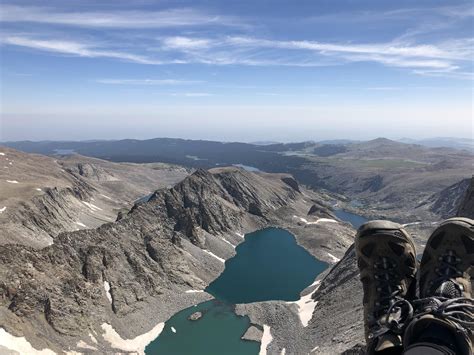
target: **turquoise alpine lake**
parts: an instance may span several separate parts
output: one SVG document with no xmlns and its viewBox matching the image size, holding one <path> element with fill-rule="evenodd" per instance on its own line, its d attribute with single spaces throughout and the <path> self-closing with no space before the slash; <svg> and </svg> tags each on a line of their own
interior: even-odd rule
<svg viewBox="0 0 474 355">
<path fill-rule="evenodd" d="M 284 229 L 274 228 L 268 228 L 245 235 L 245 241 L 236 248 L 236 256 L 226 261 L 224 272 L 207 287 L 206 291 L 218 299 L 232 303 L 246 303 L 270 300 L 279 300 L 294 301 L 300 299 L 300 292 L 306 287 L 311 284 L 318 275 L 327 268 L 328 264 L 318 260 L 307 251 L 296 243 L 294 236 Z"/>
<path fill-rule="evenodd" d="M 340 209 L 334 209 L 334 214 L 340 219 L 347 222 L 351 223 L 354 228 L 357 229 L 363 224 L 368 221 L 368 219 L 359 215 Z"/>
<path fill-rule="evenodd" d="M 204 354 L 208 355 L 231 354 L 253 355 L 258 354 L 260 343 L 252 341 L 240 340 L 250 324 L 249 318 L 235 315 L 233 304 L 272 300 L 297 301 L 300 297 L 300 292 L 314 282 L 315 278 L 328 267 L 327 263 L 320 261 L 296 243 L 294 236 L 286 230 L 277 228 L 267 228 L 246 235 L 244 242 L 237 246 L 235 256 L 226 261 L 223 273 L 209 285 L 206 291 L 218 299 L 199 304 L 177 313 L 168 320 L 161 335 L 146 347 L 146 354 Z M 197 310 L 204 314 L 199 320 L 192 321 L 187 318 Z"/>
</svg>

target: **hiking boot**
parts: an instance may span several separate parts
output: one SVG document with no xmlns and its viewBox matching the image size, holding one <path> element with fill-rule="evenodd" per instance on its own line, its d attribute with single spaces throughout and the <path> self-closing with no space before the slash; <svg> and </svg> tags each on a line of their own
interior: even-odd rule
<svg viewBox="0 0 474 355">
<path fill-rule="evenodd" d="M 419 286 L 421 299 L 414 302 L 415 310 L 415 315 L 406 331 L 404 342 L 406 347 L 421 342 L 435 343 L 448 349 L 454 354 L 472 354 L 473 348 L 474 302 L 472 298 L 471 278 L 474 272 L 474 220 L 463 218 L 453 218 L 445 221 L 433 232 L 428 241 L 422 258 L 419 271 L 420 277 Z"/>
<path fill-rule="evenodd" d="M 415 297 L 416 289 L 416 250 L 411 237 L 401 225 L 387 221 L 377 220 L 366 223 L 359 228 L 355 241 L 355 245 L 359 270 L 364 293 L 363 303 L 364 309 L 365 334 L 368 355 L 387 349 L 402 346 L 402 337 L 404 326 L 402 321 L 412 309 L 408 301 Z"/>
</svg>

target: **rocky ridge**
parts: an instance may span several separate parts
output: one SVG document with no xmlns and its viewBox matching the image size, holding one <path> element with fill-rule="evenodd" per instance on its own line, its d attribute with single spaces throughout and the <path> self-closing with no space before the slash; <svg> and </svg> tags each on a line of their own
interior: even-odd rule
<svg viewBox="0 0 474 355">
<path fill-rule="evenodd" d="M 157 188 L 173 185 L 189 174 L 187 169 L 165 164 L 124 164 L 112 163 L 97 159 L 80 156 L 56 157 L 56 158 L 24 153 L 0 146 L 0 163 L 6 164 L 0 172 L 0 244 L 18 243 L 38 248 L 49 246 L 60 232 L 82 229 L 95 228 L 106 222 L 114 221 L 119 210 L 130 208 L 135 200 Z"/>
<path fill-rule="evenodd" d="M 457 213 L 458 216 L 467 217 L 473 219 L 474 219 L 474 176 L 470 179 L 469 184 L 467 188 L 463 198 L 460 203 L 458 208 Z"/>
<path fill-rule="evenodd" d="M 157 190 L 148 201 L 138 203 L 117 222 L 107 223 L 97 228 L 61 233 L 55 238 L 53 244 L 40 250 L 20 245 L 0 245 L 0 327 L 13 336 L 25 337 L 36 349 L 51 349 L 56 352 L 93 350 L 99 352 L 122 351 L 129 349 L 121 343 L 113 342 L 104 330 L 111 326 L 121 339 L 130 339 L 147 332 L 179 310 L 209 298 L 205 292 L 185 292 L 195 290 L 203 290 L 224 268 L 222 261 L 234 255 L 234 246 L 242 241 L 242 234 L 266 226 L 280 226 L 294 233 L 298 242 L 319 258 L 334 263 L 334 258 L 341 256 L 352 241 L 352 229 L 345 223 L 309 223 L 304 218 L 313 204 L 328 200 L 328 196 L 302 189 L 291 176 L 283 174 L 250 173 L 236 168 L 222 168 L 209 171 L 199 170 L 170 189 Z"/>
</svg>

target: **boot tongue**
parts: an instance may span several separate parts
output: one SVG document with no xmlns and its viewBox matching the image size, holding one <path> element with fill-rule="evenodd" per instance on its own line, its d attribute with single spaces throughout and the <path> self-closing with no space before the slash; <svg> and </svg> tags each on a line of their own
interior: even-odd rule
<svg viewBox="0 0 474 355">
<path fill-rule="evenodd" d="M 455 282 L 451 280 L 446 280 L 440 284 L 434 292 L 434 296 L 448 298 L 455 298 L 463 296 L 461 291 Z"/>
</svg>

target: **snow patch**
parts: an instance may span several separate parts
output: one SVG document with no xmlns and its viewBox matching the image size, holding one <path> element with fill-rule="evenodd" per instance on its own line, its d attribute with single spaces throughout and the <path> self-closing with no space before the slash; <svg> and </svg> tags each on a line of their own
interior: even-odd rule
<svg viewBox="0 0 474 355">
<path fill-rule="evenodd" d="M 5 153 L 1 152 L 0 151 L 0 156 L 5 156 Z"/>
<path fill-rule="evenodd" d="M 42 191 L 42 189 L 40 188 L 36 188 L 36 191 Z"/>
<path fill-rule="evenodd" d="M 94 347 L 81 340 L 77 343 L 76 347 L 77 346 L 79 348 L 92 350 L 96 350 L 97 352 L 97 348 Z"/>
<path fill-rule="evenodd" d="M 296 218 L 307 225 L 312 225 L 321 223 L 325 222 L 334 223 L 338 223 L 336 220 L 327 218 L 319 218 L 318 220 L 314 221 L 309 221 L 304 218 L 294 215 L 293 218 Z"/>
<path fill-rule="evenodd" d="M 171 331 L 174 333 L 176 333 L 176 329 L 173 327 L 171 327 Z"/>
<path fill-rule="evenodd" d="M 287 304 L 297 304 L 299 312 L 298 313 L 301 322 L 304 327 L 308 326 L 309 322 L 311 319 L 315 308 L 317 304 L 317 301 L 314 301 L 311 297 L 313 293 L 317 290 L 321 281 L 317 279 L 311 286 L 316 285 L 317 287 L 307 295 L 303 296 L 297 301 L 287 302 Z"/>
<path fill-rule="evenodd" d="M 104 281 L 103 283 L 107 298 L 110 302 L 111 304 L 112 302 L 112 297 L 110 291 L 110 285 L 108 281 Z"/>
<path fill-rule="evenodd" d="M 7 183 L 18 184 L 19 182 L 15 180 L 6 180 Z"/>
<path fill-rule="evenodd" d="M 419 221 L 418 222 L 414 222 L 408 223 L 401 225 L 404 227 L 410 226 L 419 225 L 423 222 Z"/>
<path fill-rule="evenodd" d="M 210 255 L 223 263 L 225 263 L 225 259 L 222 258 L 216 255 L 208 250 L 203 249 L 204 252 Z"/>
<path fill-rule="evenodd" d="M 87 226 L 81 222 L 77 221 L 76 223 L 75 221 L 76 224 L 84 228 L 87 228 Z"/>
<path fill-rule="evenodd" d="M 6 210 L 6 206 L 5 206 L 1 208 L 0 209 L 0 213 L 2 213 Z"/>
<path fill-rule="evenodd" d="M 311 353 L 317 350 L 318 348 L 319 350 L 319 346 L 315 346 L 310 352 Z"/>
<path fill-rule="evenodd" d="M 32 345 L 23 337 L 17 337 L 12 335 L 7 332 L 2 328 L 0 328 L 0 344 L 9 350 L 18 352 L 19 354 L 38 355 L 56 355 L 56 353 L 49 349 L 38 350 L 32 347 Z"/>
<path fill-rule="evenodd" d="M 96 338 L 91 334 L 93 333 L 89 333 L 89 335 L 90 339 L 94 342 L 93 343 L 97 344 L 98 343 Z"/>
<path fill-rule="evenodd" d="M 326 254 L 332 259 L 332 261 L 336 263 L 340 261 L 340 259 L 329 253 Z"/>
<path fill-rule="evenodd" d="M 261 341 L 260 352 L 259 350 L 259 355 L 267 355 L 267 348 L 273 339 L 273 338 L 270 331 L 271 327 L 267 325 L 264 324 L 263 327 L 263 333 Z"/>
<path fill-rule="evenodd" d="M 93 211 L 93 212 L 98 211 L 102 211 L 102 209 L 98 207 L 91 203 L 83 201 L 83 203 Z"/>
<path fill-rule="evenodd" d="M 104 331 L 103 338 L 115 348 L 119 349 L 126 352 L 135 352 L 140 355 L 144 355 L 146 346 L 159 336 L 163 329 L 165 324 L 163 322 L 158 324 L 152 329 L 148 332 L 141 335 L 133 339 L 123 339 L 115 330 L 111 325 L 107 323 L 103 323 L 101 326 Z"/>
<path fill-rule="evenodd" d="M 321 280 L 315 280 L 312 284 L 307 287 L 307 288 L 318 285 L 321 283 Z"/>
<path fill-rule="evenodd" d="M 244 239 L 245 236 L 243 236 L 245 235 L 237 232 L 235 234 L 241 238 Z"/>
<path fill-rule="evenodd" d="M 109 200 L 111 200 L 113 199 L 103 194 L 101 194 L 101 196 Z"/>
<path fill-rule="evenodd" d="M 233 248 L 235 248 L 235 246 L 224 238 L 222 236 L 221 240 L 228 244 Z"/>
<path fill-rule="evenodd" d="M 285 355 L 286 353 L 286 348 L 283 348 L 281 351 L 280 355 Z"/>
<path fill-rule="evenodd" d="M 205 291 L 202 290 L 186 290 L 185 293 L 201 293 Z"/>
<path fill-rule="evenodd" d="M 327 222 L 328 223 L 337 223 L 339 222 L 333 219 L 327 218 L 321 218 L 317 220 L 317 223 Z"/>
</svg>

